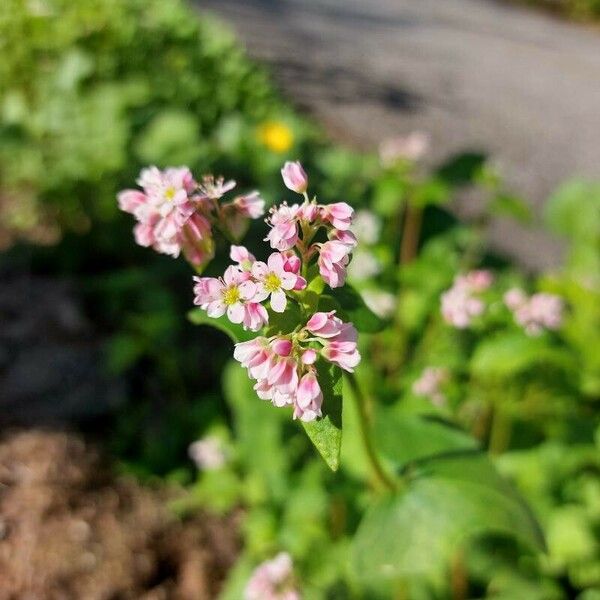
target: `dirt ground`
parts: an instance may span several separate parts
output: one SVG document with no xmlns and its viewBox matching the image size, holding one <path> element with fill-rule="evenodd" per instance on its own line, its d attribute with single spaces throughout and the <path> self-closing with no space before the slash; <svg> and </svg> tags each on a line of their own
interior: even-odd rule
<svg viewBox="0 0 600 600">
<path fill-rule="evenodd" d="M 201 600 L 215 598 L 223 578 L 239 551 L 236 516 L 221 518 L 199 514 L 186 522 L 177 521 L 166 509 L 164 494 L 142 487 L 133 481 L 116 478 L 105 465 L 97 450 L 78 436 L 70 433 L 28 430 L 4 435 L 0 442 L 0 600 L 123 600 L 132 599 L 155 600 Z"/>
</svg>

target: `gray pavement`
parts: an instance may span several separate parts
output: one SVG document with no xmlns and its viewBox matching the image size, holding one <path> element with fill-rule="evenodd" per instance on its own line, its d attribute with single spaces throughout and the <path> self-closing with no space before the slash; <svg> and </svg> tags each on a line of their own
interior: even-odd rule
<svg viewBox="0 0 600 600">
<path fill-rule="evenodd" d="M 568 177 L 600 178 L 600 33 L 541 14 L 487 0 L 195 0 L 200 9 L 210 9 L 232 23 L 253 56 L 266 62 L 289 97 L 315 115 L 340 140 L 372 147 L 383 138 L 417 129 L 431 132 L 434 161 L 461 150 L 484 150 L 492 155 L 513 189 L 526 195 L 538 209 L 551 190 Z M 559 246 L 538 230 L 526 231 L 499 221 L 490 235 L 495 246 L 537 268 L 557 263 Z"/>
</svg>

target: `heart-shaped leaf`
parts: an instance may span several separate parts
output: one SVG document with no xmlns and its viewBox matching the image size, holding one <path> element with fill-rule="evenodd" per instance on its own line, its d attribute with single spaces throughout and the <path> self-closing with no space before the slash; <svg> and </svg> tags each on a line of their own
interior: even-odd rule
<svg viewBox="0 0 600 600">
<path fill-rule="evenodd" d="M 450 562 L 458 545 L 475 536 L 486 534 L 499 534 L 513 537 L 534 550 L 544 550 L 544 542 L 539 526 L 529 510 L 515 491 L 495 470 L 490 461 L 482 454 L 471 453 L 434 459 L 419 464 L 406 488 L 396 494 L 384 496 L 371 507 L 360 525 L 354 541 L 352 559 L 354 571 L 365 581 L 419 574 L 439 574 Z"/>
<path fill-rule="evenodd" d="M 323 417 L 311 422 L 302 422 L 305 431 L 331 470 L 336 472 L 339 467 L 342 436 L 342 373 L 340 368 L 319 360 L 317 364 L 318 379 L 323 395 L 323 403 L 322 407 Z"/>
</svg>

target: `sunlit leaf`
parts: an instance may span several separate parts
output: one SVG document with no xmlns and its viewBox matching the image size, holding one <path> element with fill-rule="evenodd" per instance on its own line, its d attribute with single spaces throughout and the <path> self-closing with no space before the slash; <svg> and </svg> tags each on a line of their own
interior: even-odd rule
<svg viewBox="0 0 600 600">
<path fill-rule="evenodd" d="M 402 491 L 384 497 L 377 501 L 367 513 L 358 529 L 353 548 L 353 569 L 363 580 L 392 579 L 408 575 L 427 574 L 439 574 L 448 566 L 458 547 L 472 537 L 492 533 L 512 537 L 533 550 L 544 550 L 544 541 L 536 520 L 510 485 L 500 477 L 485 456 L 472 454 L 430 460 L 423 463 Z"/>
<path fill-rule="evenodd" d="M 339 467 L 342 436 L 342 369 L 319 360 L 317 366 L 319 383 L 323 394 L 323 418 L 310 422 L 302 422 L 305 431 L 331 470 L 336 471 Z"/>
<path fill-rule="evenodd" d="M 375 437 L 377 445 L 382 454 L 395 463 L 398 468 L 404 467 L 413 461 L 420 461 L 437 455 L 473 451 L 477 450 L 478 446 L 475 440 L 463 431 L 439 420 L 415 415 L 404 415 L 393 409 L 383 409 L 378 412 L 375 424 Z"/>
<path fill-rule="evenodd" d="M 571 358 L 561 350 L 554 348 L 543 338 L 529 337 L 522 333 L 503 333 L 484 339 L 476 348 L 471 361 L 471 369 L 474 374 L 480 377 L 495 378 L 507 377 L 527 370 L 537 365 L 547 363 L 562 367 Z"/>
</svg>

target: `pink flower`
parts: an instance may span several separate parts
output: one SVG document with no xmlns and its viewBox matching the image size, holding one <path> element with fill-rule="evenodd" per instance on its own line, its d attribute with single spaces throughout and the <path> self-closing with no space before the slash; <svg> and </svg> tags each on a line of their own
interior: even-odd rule
<svg viewBox="0 0 600 600">
<path fill-rule="evenodd" d="M 328 312 L 320 312 L 314 313 L 307 323 L 306 328 L 315 335 L 322 338 L 332 338 L 338 336 L 343 331 L 344 325 L 342 320 L 335 316 L 335 310 Z"/>
<path fill-rule="evenodd" d="M 298 418 L 306 422 L 314 420 L 322 415 L 321 408 L 323 400 L 323 395 L 314 371 L 308 371 L 301 379 L 298 385 L 295 399 L 294 418 Z"/>
<path fill-rule="evenodd" d="M 282 251 L 290 250 L 298 241 L 298 236 L 297 215 L 299 207 L 297 204 L 290 206 L 284 203 L 278 207 L 271 209 L 270 215 L 266 222 L 272 227 L 264 241 L 269 241 L 272 248 Z"/>
<path fill-rule="evenodd" d="M 484 312 L 485 306 L 481 300 L 470 295 L 469 291 L 465 288 L 459 287 L 452 287 L 441 296 L 441 310 L 444 320 L 448 323 L 460 329 L 466 328 L 470 325 L 473 318 L 480 315 Z"/>
<path fill-rule="evenodd" d="M 530 312 L 534 320 L 548 329 L 557 329 L 561 326 L 562 322 L 563 301 L 560 297 L 552 294 L 540 292 L 533 295 L 530 300 Z"/>
<path fill-rule="evenodd" d="M 351 231 L 347 230 L 341 230 L 333 229 L 328 236 L 330 240 L 336 240 L 344 244 L 351 249 L 353 249 L 358 245 L 358 241 L 355 235 Z"/>
<path fill-rule="evenodd" d="M 194 191 L 196 184 L 190 171 L 187 167 L 173 168 L 168 168 L 163 171 L 154 166 L 142 170 L 137 182 L 143 189 L 150 203 L 164 216 L 174 209 L 172 208 L 188 203 L 190 194 Z"/>
<path fill-rule="evenodd" d="M 343 286 L 345 282 L 346 272 L 346 267 L 349 262 L 349 255 L 352 249 L 345 244 L 339 241 L 334 240 L 326 242 L 320 246 L 320 251 L 318 261 L 320 275 L 331 288 L 335 288 Z"/>
<path fill-rule="evenodd" d="M 291 340 L 284 338 L 277 338 L 271 343 L 271 347 L 275 353 L 280 356 L 285 357 L 289 356 L 292 350 L 293 345 Z"/>
<path fill-rule="evenodd" d="M 211 227 L 207 219 L 202 215 L 198 213 L 194 213 L 188 219 L 183 226 L 177 237 L 182 251 L 187 261 L 199 270 L 210 261 L 214 256 L 214 242 Z"/>
<path fill-rule="evenodd" d="M 271 308 L 276 312 L 280 313 L 284 312 L 287 304 L 286 292 L 294 289 L 297 282 L 297 276 L 293 273 L 285 270 L 284 266 L 286 261 L 286 257 L 280 253 L 272 253 L 268 259 L 267 264 L 261 261 L 256 261 L 252 266 L 252 274 L 257 283 L 256 294 L 256 301 L 261 302 L 270 296 L 270 300 Z"/>
<path fill-rule="evenodd" d="M 316 220 L 320 212 L 320 208 L 318 204 L 314 202 L 306 202 L 301 205 L 298 211 L 298 218 L 310 223 Z"/>
<path fill-rule="evenodd" d="M 143 214 L 145 206 L 147 205 L 147 196 L 142 192 L 138 190 L 127 189 L 118 193 L 117 197 L 119 209 L 135 216 Z"/>
<path fill-rule="evenodd" d="M 490 270 L 473 270 L 462 276 L 458 276 L 455 281 L 455 285 L 464 286 L 470 289 L 471 291 L 480 292 L 484 291 L 490 287 L 495 279 Z"/>
<path fill-rule="evenodd" d="M 251 271 L 253 265 L 256 260 L 253 254 L 250 253 L 246 247 L 242 246 L 231 245 L 230 250 L 230 259 L 239 264 L 240 268 L 244 271 Z"/>
<path fill-rule="evenodd" d="M 358 335 L 354 326 L 350 323 L 345 323 L 335 316 L 335 310 L 328 313 L 315 313 L 309 320 L 306 327 L 309 331 L 319 338 L 324 347 L 321 352 L 322 356 L 329 361 L 350 372 L 359 364 L 361 358 L 357 348 L 357 341 Z"/>
<path fill-rule="evenodd" d="M 235 198 L 233 204 L 238 210 L 240 214 L 249 218 L 256 219 L 263 215 L 265 202 L 260 196 L 258 191 L 254 191 L 249 194 Z"/>
<path fill-rule="evenodd" d="M 144 191 L 124 190 L 118 194 L 118 204 L 121 209 L 132 214 L 138 222 L 134 229 L 136 243 L 146 247 L 152 247 L 159 252 L 177 257 L 182 249 L 193 258 L 194 264 L 199 265 L 210 259 L 212 252 L 210 225 L 204 221 L 193 223 L 184 231 L 185 226 L 197 209 L 189 196 L 197 186 L 188 168 L 171 168 L 161 171 L 154 166 L 141 171 L 138 182 Z"/>
<path fill-rule="evenodd" d="M 285 394 L 293 394 L 296 390 L 298 383 L 297 363 L 293 358 L 287 357 L 281 357 L 277 355 L 272 358 L 271 367 L 266 378 L 268 384 L 276 388 L 281 392 Z"/>
<path fill-rule="evenodd" d="M 354 372 L 354 368 L 360 363 L 361 357 L 355 341 L 339 341 L 335 339 L 326 344 L 322 351 L 322 355 L 329 361 L 337 365 L 341 368 L 349 372 Z"/>
<path fill-rule="evenodd" d="M 212 200 L 218 200 L 226 193 L 236 186 L 236 182 L 232 180 L 225 181 L 223 177 L 219 177 L 215 179 L 215 177 L 211 175 L 207 175 L 202 178 L 202 183 L 198 186 L 198 190 L 201 195 Z"/>
<path fill-rule="evenodd" d="M 301 266 L 301 261 L 299 257 L 292 251 L 287 251 L 281 254 L 284 258 L 284 270 L 291 273 L 295 274 L 297 276 L 295 285 L 293 289 L 296 291 L 302 290 L 306 287 L 307 283 L 305 278 L 299 275 L 299 273 Z"/>
<path fill-rule="evenodd" d="M 305 365 L 311 365 L 315 363 L 318 357 L 317 353 L 314 349 L 310 348 L 302 352 L 301 358 L 301 362 Z"/>
<path fill-rule="evenodd" d="M 563 303 L 562 299 L 558 296 L 546 293 L 537 293 L 528 298 L 521 289 L 513 288 L 506 293 L 504 297 L 504 301 L 506 305 L 514 314 L 515 321 L 524 328 L 525 332 L 531 336 L 537 336 L 541 334 L 544 329 L 554 330 L 559 329 L 562 323 Z"/>
<path fill-rule="evenodd" d="M 413 393 L 420 396 L 428 397 L 434 405 L 439 406 L 445 404 L 446 400 L 445 396 L 439 387 L 448 379 L 448 373 L 446 369 L 438 367 L 427 367 L 422 373 L 420 377 L 413 383 L 412 388 Z"/>
<path fill-rule="evenodd" d="M 334 228 L 342 231 L 346 231 L 351 227 L 354 210 L 350 205 L 344 202 L 338 202 L 321 207 L 321 217 L 325 222 L 329 222 Z"/>
<path fill-rule="evenodd" d="M 299 161 L 293 162 L 287 161 L 281 170 L 281 174 L 284 182 L 287 188 L 300 194 L 304 194 L 306 192 L 308 184 L 308 178 Z"/>
<path fill-rule="evenodd" d="M 207 436 L 191 444 L 188 449 L 189 456 L 200 470 L 217 470 L 223 467 L 227 462 L 227 456 L 221 440 L 215 436 Z"/>
<path fill-rule="evenodd" d="M 510 288 L 504 295 L 503 299 L 506 306 L 511 310 L 515 310 L 527 302 L 527 297 L 523 291 L 523 290 L 516 288 Z"/>
<path fill-rule="evenodd" d="M 234 359 L 241 363 L 242 366 L 248 369 L 249 376 L 254 379 L 261 380 L 266 378 L 271 366 L 271 361 L 273 353 L 269 345 L 269 341 L 263 337 L 258 337 L 249 341 L 236 344 L 234 350 Z"/>
<path fill-rule="evenodd" d="M 302 600 L 299 592 L 295 589 L 293 575 L 293 567 L 292 560 L 289 554 L 282 552 L 271 560 L 263 562 L 255 569 L 247 583 L 244 593 L 244 600 Z"/>
<path fill-rule="evenodd" d="M 482 315 L 485 309 L 485 303 L 475 295 L 489 288 L 493 282 L 493 274 L 486 270 L 476 270 L 463 275 L 458 275 L 455 279 L 452 287 L 441 295 L 441 310 L 444 321 L 456 327 L 462 329 L 469 327 L 473 318 Z"/>
<path fill-rule="evenodd" d="M 253 331 L 257 331 L 268 324 L 268 313 L 265 307 L 256 302 L 249 302 L 245 304 L 245 311 L 244 318 L 242 323 L 245 329 Z"/>
<path fill-rule="evenodd" d="M 242 323 L 246 321 L 255 326 L 254 322 L 247 320 L 247 304 L 254 296 L 256 292 L 256 286 L 253 282 L 248 280 L 247 276 L 235 266 L 230 266 L 226 270 L 222 279 L 199 277 L 194 278 L 196 283 L 194 290 L 196 295 L 194 303 L 207 311 L 208 316 L 217 318 L 226 313 L 230 321 L 234 323 Z M 245 323 L 245 327 L 255 329 Z"/>
<path fill-rule="evenodd" d="M 155 221 L 148 221 L 148 222 L 136 224 L 134 228 L 134 238 L 137 244 L 143 247 L 151 247 L 157 243 L 154 233 L 154 227 Z M 178 251 L 178 246 L 173 250 L 174 251 Z M 172 254 L 172 252 L 168 252 L 168 254 Z"/>
<path fill-rule="evenodd" d="M 430 138 L 428 134 L 420 131 L 415 131 L 404 137 L 397 137 L 384 140 L 379 147 L 379 154 L 381 163 L 385 167 L 390 167 L 402 160 L 416 161 L 420 159 L 425 155 L 429 148 L 430 142 Z"/>
</svg>

